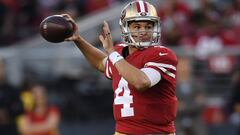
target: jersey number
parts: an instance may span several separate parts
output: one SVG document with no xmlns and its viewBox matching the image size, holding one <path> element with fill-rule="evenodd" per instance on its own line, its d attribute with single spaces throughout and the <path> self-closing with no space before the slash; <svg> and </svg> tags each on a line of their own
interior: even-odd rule
<svg viewBox="0 0 240 135">
<path fill-rule="evenodd" d="M 128 87 L 128 83 L 124 78 L 120 78 L 122 79 L 119 81 L 118 87 L 115 91 L 115 95 L 114 104 L 117 105 L 123 105 L 123 108 L 121 110 L 121 117 L 125 117 L 134 116 L 134 112 L 133 107 L 130 106 L 131 103 L 133 103 L 133 96 L 131 95 L 130 90 Z M 122 93 L 123 91 L 123 95 L 120 96 L 119 94 Z"/>
</svg>

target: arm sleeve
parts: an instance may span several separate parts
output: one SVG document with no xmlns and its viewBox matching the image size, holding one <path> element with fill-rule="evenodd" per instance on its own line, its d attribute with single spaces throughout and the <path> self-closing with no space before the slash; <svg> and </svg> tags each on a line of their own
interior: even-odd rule
<svg viewBox="0 0 240 135">
<path fill-rule="evenodd" d="M 156 70 L 152 68 L 142 68 L 141 71 L 144 72 L 149 79 L 151 83 L 151 86 L 149 87 L 151 87 L 157 84 L 161 79 L 161 74 Z"/>
</svg>

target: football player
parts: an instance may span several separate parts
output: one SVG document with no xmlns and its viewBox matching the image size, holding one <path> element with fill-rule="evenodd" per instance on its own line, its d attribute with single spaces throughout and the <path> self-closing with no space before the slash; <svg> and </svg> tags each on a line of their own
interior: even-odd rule
<svg viewBox="0 0 240 135">
<path fill-rule="evenodd" d="M 115 135 L 123 135 L 128 134 L 135 135 L 154 134 L 175 135 L 175 130 L 174 121 L 176 117 L 177 108 L 176 85 L 177 58 L 173 51 L 165 47 L 160 45 L 160 21 L 154 6 L 147 2 L 142 0 L 137 0 L 129 3 L 121 12 L 120 25 L 122 32 L 122 38 L 124 43 L 113 46 L 112 36 L 107 22 L 104 22 L 103 29 L 103 34 L 98 37 L 102 43 L 105 52 L 103 52 L 87 42 L 84 38 L 80 36 L 76 23 L 69 15 L 65 14 L 62 16 L 64 16 L 75 25 L 75 32 L 73 36 L 65 40 L 68 41 L 74 41 L 76 45 L 84 55 L 89 62 L 97 69 L 105 74 L 106 77 L 112 80 L 112 85 L 114 92 L 114 104 L 113 102 L 114 117 L 116 122 Z"/>
</svg>

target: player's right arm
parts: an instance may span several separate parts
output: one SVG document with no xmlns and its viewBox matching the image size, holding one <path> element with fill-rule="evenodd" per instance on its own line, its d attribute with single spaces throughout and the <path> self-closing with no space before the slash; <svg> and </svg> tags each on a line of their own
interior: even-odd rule
<svg viewBox="0 0 240 135">
<path fill-rule="evenodd" d="M 104 72 L 105 67 L 104 63 L 105 59 L 107 56 L 106 54 L 97 48 L 92 45 L 88 42 L 82 37 L 80 35 L 78 31 L 78 27 L 74 20 L 67 14 L 62 14 L 62 16 L 63 16 L 68 20 L 74 25 L 74 34 L 70 37 L 65 40 L 68 41 L 74 41 L 74 42 L 79 49 L 83 54 L 87 60 L 88 60 L 90 64 L 101 72 Z"/>
</svg>

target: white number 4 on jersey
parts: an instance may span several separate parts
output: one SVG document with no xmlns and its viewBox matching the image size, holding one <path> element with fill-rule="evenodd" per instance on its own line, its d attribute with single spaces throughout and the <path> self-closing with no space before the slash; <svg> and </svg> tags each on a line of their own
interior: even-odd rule
<svg viewBox="0 0 240 135">
<path fill-rule="evenodd" d="M 129 88 L 128 87 L 128 82 L 122 77 L 120 81 L 119 82 L 118 87 L 115 91 L 115 95 L 116 95 L 114 100 L 114 104 L 117 105 L 123 105 L 123 108 L 121 110 L 121 117 L 125 117 L 134 116 L 134 111 L 133 107 L 130 106 L 131 103 L 133 103 L 133 97 L 130 92 L 131 92 Z M 123 92 L 123 95 L 122 96 L 118 95 L 122 92 Z"/>
</svg>

